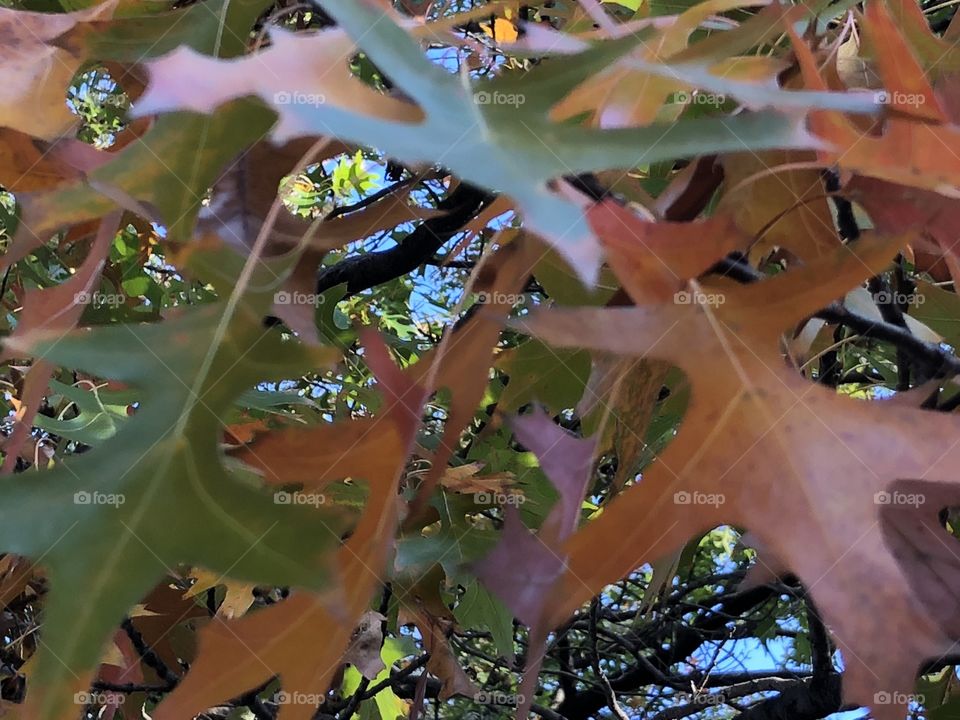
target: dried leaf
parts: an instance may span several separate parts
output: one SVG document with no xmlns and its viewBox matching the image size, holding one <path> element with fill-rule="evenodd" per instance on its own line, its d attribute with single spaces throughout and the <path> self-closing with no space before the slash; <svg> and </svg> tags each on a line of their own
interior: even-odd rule
<svg viewBox="0 0 960 720">
<path fill-rule="evenodd" d="M 960 429 L 955 419 L 902 407 L 874 405 L 836 396 L 832 390 L 808 383 L 783 363 L 778 348 L 779 334 L 865 278 L 882 270 L 903 241 L 861 239 L 855 246 L 749 288 L 703 285 L 703 293 L 723 293 L 724 304 L 553 311 L 533 318 L 524 325 L 550 343 L 637 355 L 648 353 L 681 366 L 691 383 L 690 407 L 676 439 L 645 474 L 642 482 L 613 501 L 600 517 L 571 538 L 568 571 L 551 593 L 550 623 L 557 623 L 606 583 L 680 546 L 692 535 L 725 523 L 745 527 L 805 582 L 826 621 L 845 649 L 844 699 L 870 707 L 877 718 L 900 717 L 903 706 L 876 704 L 877 693 L 908 693 L 920 661 L 945 651 L 958 636 L 950 619 L 957 611 L 925 569 L 946 562 L 937 517 L 940 508 L 960 502 L 960 494 L 947 483 L 955 483 L 952 439 Z M 905 628 L 896 657 L 874 642 L 877 626 Z M 600 551 L 614 543 L 636 551 L 610 556 Z M 887 507 L 905 498 L 915 501 L 908 507 Z M 709 365 L 697 361 L 703 355 L 714 359 Z"/>
</svg>

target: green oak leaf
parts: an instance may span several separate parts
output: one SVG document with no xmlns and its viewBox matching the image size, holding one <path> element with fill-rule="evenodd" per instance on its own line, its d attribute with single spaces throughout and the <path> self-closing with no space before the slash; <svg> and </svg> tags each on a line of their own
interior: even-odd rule
<svg viewBox="0 0 960 720">
<path fill-rule="evenodd" d="M 72 456 L 51 471 L 10 476 L 0 486 L 0 550 L 30 557 L 47 568 L 52 588 L 45 604 L 43 641 L 38 668 L 32 680 L 40 689 L 39 720 L 59 718 L 92 670 L 108 637 L 127 611 L 178 564 L 187 564 L 251 582 L 319 588 L 328 579 L 326 549 L 338 543 L 344 521 L 337 513 L 276 503 L 270 491 L 228 473 L 222 461 L 221 430 L 237 396 L 259 384 L 293 378 L 332 363 L 339 354 L 329 349 L 309 349 L 261 322 L 287 269 L 262 261 L 244 278 L 235 258 L 218 254 L 214 262 L 221 289 L 229 289 L 228 275 L 248 291 L 188 311 L 163 323 L 113 326 L 56 337 L 38 334 L 22 337 L 11 350 L 127 384 L 141 395 L 138 409 L 111 436 L 86 454 Z"/>
<path fill-rule="evenodd" d="M 257 101 L 242 98 L 219 109 L 212 116 L 188 112 L 176 113 L 159 119 L 148 132 L 115 154 L 103 153 L 105 163 L 87 174 L 87 178 L 51 189 L 18 195 L 19 224 L 13 245 L 2 261 L 7 264 L 20 259 L 63 227 L 102 217 L 119 205 L 129 209 L 145 208 L 142 213 L 166 226 L 168 237 L 174 241 L 189 241 L 203 203 L 209 191 L 231 161 L 246 148 L 263 138 L 273 122 L 273 114 Z M 269 3 L 264 0 L 214 0 L 175 10 L 82 25 L 66 42 L 82 47 L 84 55 L 95 59 L 134 63 L 182 45 L 210 56 L 229 58 L 244 53 L 251 28 Z"/>
<path fill-rule="evenodd" d="M 183 45 L 193 48 L 199 52 L 215 54 L 226 59 L 245 53 L 249 39 L 249 31 L 260 16 L 273 4 L 268 0 L 208 0 L 160 13 L 153 12 L 121 17 L 108 22 L 97 23 L 94 27 L 95 31 L 84 36 L 83 41 L 89 55 L 98 59 L 134 63 L 163 55 Z"/>
<path fill-rule="evenodd" d="M 490 631 L 497 649 L 501 656 L 512 659 L 514 650 L 513 623 L 512 613 L 494 596 L 489 593 L 477 580 L 470 580 L 466 586 L 465 592 L 453 612 L 460 626 L 471 628 L 484 627 Z"/>
<path fill-rule="evenodd" d="M 97 445 L 116 434 L 120 426 L 127 418 L 127 406 L 139 399 L 137 394 L 126 391 L 91 390 L 87 388 L 61 383 L 55 380 L 50 382 L 51 391 L 63 397 L 76 407 L 77 413 L 74 417 L 64 419 L 59 417 L 53 418 L 40 414 L 35 417 L 33 424 L 37 427 L 64 438 L 92 446 Z"/>
<path fill-rule="evenodd" d="M 20 221 L 14 246 L 4 260 L 8 263 L 19 259 L 62 227 L 98 218 L 115 209 L 119 201 L 131 198 L 156 213 L 167 228 L 168 236 L 173 241 L 189 241 L 199 212 L 208 192 L 228 164 L 245 148 L 262 138 L 272 123 L 272 114 L 258 102 L 250 99 L 241 99 L 223 106 L 212 117 L 186 112 L 163 117 L 143 136 L 116 154 L 114 159 L 90 173 L 86 179 L 48 190 L 18 195 Z"/>
<path fill-rule="evenodd" d="M 590 375 L 591 361 L 589 352 L 555 349 L 534 340 L 525 342 L 515 349 L 501 365 L 511 380 L 501 394 L 499 406 L 503 412 L 515 412 L 528 403 L 535 402 L 544 406 L 553 413 L 575 406 L 582 396 Z"/>
<path fill-rule="evenodd" d="M 361 720 L 368 718 L 379 718 L 379 720 L 397 720 L 408 716 L 410 708 L 394 692 L 391 687 L 386 687 L 369 700 L 362 703 L 358 714 Z M 376 686 L 389 679 L 394 665 L 402 659 L 416 653 L 418 649 L 411 638 L 404 636 L 398 638 L 386 637 L 380 654 L 385 667 L 369 685 Z M 359 687 L 363 676 L 353 665 L 344 669 L 344 680 L 340 691 L 344 697 L 350 697 Z"/>
<path fill-rule="evenodd" d="M 919 282 L 910 311 L 910 315 L 941 335 L 945 341 L 954 347 L 960 347 L 960 319 L 960 298 L 955 294 L 925 282 Z"/>
<path fill-rule="evenodd" d="M 474 496 L 445 491 L 430 499 L 430 503 L 437 511 L 440 521 L 440 529 L 428 535 L 417 533 L 401 537 L 398 542 L 395 566 L 395 571 L 411 574 L 425 573 L 434 565 L 440 564 L 449 577 L 455 575 L 472 562 L 480 559 L 496 545 L 498 534 L 494 528 L 471 522 L 470 515 L 484 509 L 474 501 Z"/>
<path fill-rule="evenodd" d="M 509 195 L 516 201 L 527 225 L 555 245 L 583 279 L 594 281 L 600 264 L 600 248 L 577 202 L 553 191 L 549 183 L 559 177 L 612 168 L 630 168 L 662 160 L 750 148 L 810 148 L 818 142 L 804 130 L 801 117 L 769 112 L 703 119 L 637 128 L 599 129 L 552 121 L 548 112 L 559 100 L 635 46 L 640 36 L 603 42 L 575 54 L 551 59 L 526 73 L 475 82 L 453 74 L 426 58 L 417 42 L 380 7 L 370 2 L 324 2 L 322 6 L 423 113 L 421 122 L 400 122 L 371 113 L 370 100 L 338 106 L 343 89 L 324 73 L 292 77 L 282 70 L 298 57 L 305 66 L 329 66 L 330 47 L 338 38 L 325 32 L 308 38 L 277 30 L 272 32 L 273 47 L 253 56 L 229 61 L 215 60 L 185 47 L 148 64 L 151 82 L 134 111 L 140 115 L 183 109 L 208 111 L 229 99 L 254 93 L 275 108 L 281 118 L 273 134 L 280 140 L 308 135 L 334 135 L 343 141 L 372 146 L 405 163 L 440 163 L 465 181 Z M 200 80 L 186 88 L 181 80 L 185 72 Z"/>
</svg>

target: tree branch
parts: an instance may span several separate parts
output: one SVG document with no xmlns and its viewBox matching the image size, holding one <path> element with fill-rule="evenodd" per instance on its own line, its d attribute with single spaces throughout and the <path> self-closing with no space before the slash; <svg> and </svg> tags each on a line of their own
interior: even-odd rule
<svg viewBox="0 0 960 720">
<path fill-rule="evenodd" d="M 346 284 L 348 295 L 353 295 L 411 272 L 428 260 L 449 240 L 459 232 L 493 200 L 493 195 L 468 184 L 461 182 L 451 193 L 438 204 L 438 209 L 446 211 L 443 215 L 424 220 L 397 245 L 387 250 L 348 258 L 320 272 L 317 282 L 317 293 L 320 294 L 337 285 Z"/>
<path fill-rule="evenodd" d="M 898 348 L 902 349 L 925 366 L 930 371 L 931 377 L 943 377 L 947 375 L 960 373 L 960 358 L 938 345 L 921 340 L 905 328 L 885 322 L 873 320 L 850 310 L 839 303 L 835 303 L 816 313 L 815 317 L 829 322 L 846 326 L 868 337 L 888 342 Z M 718 274 L 743 283 L 750 283 L 765 279 L 765 275 L 749 266 L 735 254 L 713 265 L 709 273 Z"/>
</svg>

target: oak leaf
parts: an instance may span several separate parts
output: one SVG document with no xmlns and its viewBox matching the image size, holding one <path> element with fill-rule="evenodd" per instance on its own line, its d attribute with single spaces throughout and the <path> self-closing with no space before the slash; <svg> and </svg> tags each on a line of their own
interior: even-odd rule
<svg viewBox="0 0 960 720">
<path fill-rule="evenodd" d="M 876 134 L 865 132 L 835 111 L 818 110 L 811 113 L 810 126 L 812 131 L 829 143 L 830 148 L 819 152 L 821 160 L 858 173 L 897 183 L 952 195 L 960 184 L 960 157 L 944 150 L 960 144 L 960 128 L 950 122 L 916 55 L 899 32 L 885 2 L 868 3 L 865 11 L 864 30 L 884 50 L 876 57 L 885 90 L 873 94 L 889 108 L 884 125 Z M 826 85 L 810 48 L 790 29 L 794 48 L 806 87 L 816 90 L 826 90 Z"/>
<path fill-rule="evenodd" d="M 811 140 L 796 118 L 770 112 L 607 131 L 550 121 L 548 111 L 572 89 L 628 50 L 637 40 L 630 38 L 601 44 L 574 55 L 556 59 L 548 68 L 534 68 L 521 78 L 507 77 L 469 84 L 426 59 L 416 43 L 379 4 L 364 0 L 352 4 L 323 2 L 323 7 L 360 45 L 371 61 L 390 70 L 391 79 L 416 105 L 391 103 L 356 81 L 347 84 L 287 70 L 291 62 L 325 67 L 342 59 L 330 49 L 343 46 L 338 29 L 303 38 L 276 31 L 272 47 L 254 56 L 225 63 L 183 48 L 148 64 L 151 82 L 136 111 L 142 115 L 181 109 L 210 112 L 221 103 L 241 95 L 256 94 L 275 108 L 280 120 L 273 134 L 280 140 L 306 135 L 333 134 L 345 141 L 376 146 L 392 157 L 407 163 L 441 162 L 464 181 L 503 192 L 515 200 L 529 228 L 550 240 L 585 280 L 594 280 L 601 261 L 596 243 L 576 204 L 549 190 L 550 181 L 569 174 L 648 163 L 667 158 L 740 148 L 740 138 L 750 137 L 754 149 L 811 147 Z M 184 73 L 201 81 L 181 84 Z"/>
<path fill-rule="evenodd" d="M 84 263 L 66 282 L 51 288 L 26 290 L 19 322 L 9 338 L 15 341 L 32 333 L 65 333 L 75 327 L 92 295 L 99 286 L 100 275 L 120 221 L 119 214 L 115 213 L 103 220 Z M 47 359 L 39 358 L 25 374 L 20 406 L 17 410 L 13 431 L 7 442 L 6 453 L 0 472 L 9 473 L 14 469 L 20 449 L 29 435 L 38 409 L 46 392 L 55 367 Z M 10 360 L 12 354 L 7 347 L 0 354 L 0 359 Z"/>
<path fill-rule="evenodd" d="M 493 551 L 471 566 L 477 577 L 522 622 L 530 627 L 525 672 L 519 694 L 522 699 L 517 714 L 518 719 L 526 716 L 535 694 L 537 676 L 543 660 L 548 628 L 546 614 L 551 591 L 566 568 L 564 544 L 578 524 L 582 505 L 592 473 L 596 441 L 577 438 L 557 425 L 540 409 L 533 414 L 516 418 L 512 423 L 516 439 L 536 454 L 542 469 L 557 490 L 559 497 L 536 534 L 531 533 L 524 524 L 515 505 L 508 505 L 504 512 L 504 531 Z"/>
<path fill-rule="evenodd" d="M 331 471 L 330 456 L 339 457 L 343 474 L 364 479 L 369 485 L 368 499 L 358 523 L 336 555 L 337 582 L 332 591 L 320 597 L 306 592 L 296 593 L 284 601 L 234 621 L 212 624 L 200 631 L 200 652 L 187 677 L 153 714 L 154 720 L 177 720 L 242 693 L 278 675 L 284 692 L 322 698 L 341 665 L 354 629 L 383 579 L 400 516 L 399 484 L 415 438 L 425 394 L 394 365 L 379 337 L 369 332 L 364 335 L 365 355 L 379 382 L 386 406 L 377 418 L 282 431 L 265 435 L 262 442 L 255 442 L 244 454 L 282 483 L 304 482 L 304 478 Z M 309 720 L 317 709 L 308 703 L 281 704 L 281 720 Z M 298 463 L 291 463 L 290 447 L 300 447 L 303 452 Z M 363 442 L 378 440 L 373 452 L 360 452 Z M 225 661 L 231 672 L 223 672 Z"/>
<path fill-rule="evenodd" d="M 0 9 L 0 71 L 5 79 L 0 95 L 0 125 L 44 139 L 53 139 L 65 133 L 77 120 L 67 107 L 65 101 L 67 90 L 75 74 L 87 58 L 57 46 L 53 41 L 73 28 L 76 24 L 110 16 L 117 4 L 111 0 L 73 13 L 57 14 L 22 11 L 4 7 Z"/>
<path fill-rule="evenodd" d="M 769 555 L 804 581 L 845 656 L 844 699 L 870 707 L 877 719 L 902 717 L 904 706 L 877 704 L 877 693 L 909 693 L 919 662 L 944 653 L 958 637 L 956 598 L 945 595 L 944 579 L 960 570 L 937 518 L 941 508 L 960 502 L 960 487 L 956 476 L 958 419 L 891 404 L 858 402 L 807 381 L 785 363 L 779 349 L 780 335 L 847 290 L 884 269 L 904 240 L 863 239 L 805 266 L 745 288 L 721 282 L 698 286 L 704 300 L 699 304 L 549 311 L 522 322 L 531 333 L 555 345 L 658 358 L 679 365 L 690 381 L 690 404 L 677 436 L 636 485 L 612 501 L 600 516 L 575 534 L 565 548 L 570 554 L 567 570 L 551 591 L 550 624 L 557 624 L 607 583 L 682 546 L 692 536 L 724 523 L 744 527 L 757 537 Z M 881 631 L 895 635 L 898 653 L 876 639 Z M 628 549 L 617 554 L 603 551 L 613 546 Z M 705 304 L 712 297 L 723 303 Z"/>
<path fill-rule="evenodd" d="M 30 698 L 36 718 L 51 720 L 73 707 L 72 694 L 85 686 L 104 643 L 125 612 L 177 563 L 195 564 L 245 580 L 318 587 L 328 566 L 319 552 L 331 545 L 342 522 L 331 514 L 274 504 L 266 493 L 231 476 L 224 467 L 219 446 L 222 420 L 237 395 L 259 381 L 284 379 L 332 362 L 338 353 L 328 350 L 309 350 L 283 341 L 275 330 L 264 330 L 260 320 L 286 258 L 269 264 L 250 259 L 249 276 L 255 291 L 241 287 L 233 302 L 212 303 L 159 325 L 115 326 L 67 335 L 39 332 L 7 341 L 7 350 L 122 381 L 141 390 L 140 408 L 118 432 L 90 453 L 74 456 L 48 472 L 10 477 L 0 489 L 0 549 L 40 559 L 50 574 L 52 588 L 45 609 L 45 640 Z M 194 256 L 195 265 L 221 289 L 231 288 L 244 273 L 241 259 L 218 253 Z"/>
</svg>

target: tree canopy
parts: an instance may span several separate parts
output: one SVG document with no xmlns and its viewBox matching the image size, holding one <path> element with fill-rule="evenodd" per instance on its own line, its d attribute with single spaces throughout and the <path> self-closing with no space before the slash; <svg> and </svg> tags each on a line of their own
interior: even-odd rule
<svg viewBox="0 0 960 720">
<path fill-rule="evenodd" d="M 1 0 L 0 5 L 0 284 L 4 421 L 0 435 L 0 717 L 27 720 L 190 720 L 605 719 L 609 720 L 950 719 L 960 716 L 960 385 L 960 25 L 953 2 L 895 0 L 783 3 L 766 0 L 307 0 Z"/>
</svg>

